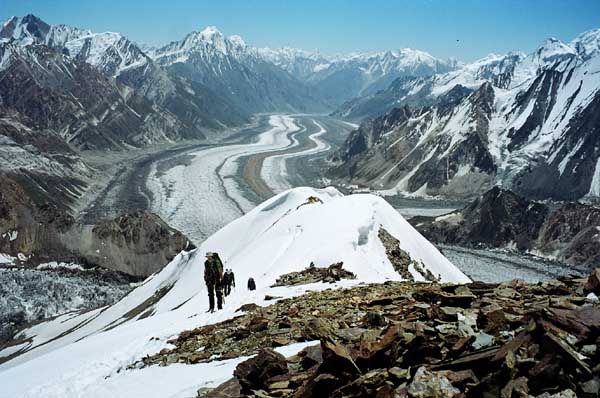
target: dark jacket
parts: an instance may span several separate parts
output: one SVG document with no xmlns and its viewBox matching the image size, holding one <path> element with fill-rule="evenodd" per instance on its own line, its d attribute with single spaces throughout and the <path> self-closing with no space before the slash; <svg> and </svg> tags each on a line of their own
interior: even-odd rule
<svg viewBox="0 0 600 398">
<path fill-rule="evenodd" d="M 235 280 L 234 273 L 231 271 L 226 271 L 223 276 L 223 283 L 226 285 L 230 285 L 235 287 Z"/>
</svg>

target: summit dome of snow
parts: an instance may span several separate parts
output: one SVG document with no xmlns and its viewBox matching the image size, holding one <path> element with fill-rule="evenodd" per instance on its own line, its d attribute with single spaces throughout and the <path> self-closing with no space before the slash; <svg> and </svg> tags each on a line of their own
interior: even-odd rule
<svg viewBox="0 0 600 398">
<path fill-rule="evenodd" d="M 270 287 L 280 275 L 306 268 L 311 261 L 321 268 L 343 260 L 344 268 L 355 273 L 358 279 L 338 282 L 340 286 L 402 279 L 388 259 L 378 235 L 380 225 L 400 241 L 400 247 L 425 268 L 446 282 L 469 282 L 468 278 L 460 271 L 380 197 L 369 195 L 344 196 L 334 189 L 295 188 L 271 198 L 241 218 L 230 223 L 205 241 L 197 250 L 180 254 L 159 273 L 152 276 L 115 305 L 81 314 L 66 314 L 27 329 L 22 334 L 23 344 L 0 351 L 0 356 L 15 354 L 14 358 L 0 365 L 0 383 L 6 396 L 53 396 L 76 395 L 95 396 L 127 390 L 134 383 L 152 386 L 174 376 L 171 367 L 118 372 L 123 368 L 146 355 L 155 353 L 165 347 L 165 341 L 184 330 L 229 319 L 240 305 L 251 302 L 264 304 L 265 293 L 282 297 L 298 295 L 305 291 L 332 287 L 321 283 L 290 287 Z M 207 306 L 207 293 L 203 280 L 204 256 L 205 251 L 217 251 L 227 267 L 233 269 L 240 285 L 252 276 L 259 286 L 255 292 L 238 287 L 228 298 L 224 310 L 211 314 L 203 313 Z M 184 372 L 197 372 L 195 365 L 189 365 Z M 419 273 L 410 269 L 416 280 L 424 280 Z"/>
<path fill-rule="evenodd" d="M 597 55 L 600 50 L 600 29 L 595 29 L 583 33 L 574 39 L 570 44 L 577 52 L 582 58 L 586 59 L 592 56 Z"/>
<path fill-rule="evenodd" d="M 296 188 L 280 194 L 257 207 L 245 216 L 229 224 L 206 241 L 203 246 L 212 247 L 231 263 L 243 262 L 245 258 L 252 258 L 261 263 L 263 258 L 270 264 L 261 269 L 260 279 L 269 285 L 282 273 L 299 271 L 312 261 L 320 267 L 343 261 L 345 268 L 356 274 L 359 280 L 367 282 L 379 282 L 391 279 L 400 279 L 398 273 L 393 269 L 377 236 L 381 226 L 401 241 L 400 245 L 413 259 L 422 262 L 435 276 L 440 275 L 443 281 L 454 282 L 465 282 L 467 278 L 422 237 L 382 198 L 371 195 L 358 195 L 344 196 L 334 189 L 315 190 L 311 188 Z M 318 198 L 324 203 L 311 203 L 306 200 L 312 196 Z M 412 271 L 415 280 L 423 280 L 419 273 Z M 244 275 L 243 267 L 237 266 L 238 270 Z M 239 231 L 247 231 L 241 238 Z"/>
<path fill-rule="evenodd" d="M 251 50 L 246 48 L 246 44 L 240 36 L 234 35 L 228 38 L 223 35 L 215 26 L 209 26 L 198 32 L 193 32 L 187 35 L 183 40 L 172 42 L 161 48 L 154 50 L 150 55 L 155 59 L 164 64 L 169 64 L 187 61 L 193 54 L 198 54 L 207 59 L 216 53 L 222 55 L 229 55 L 235 58 L 244 57 L 253 55 Z"/>
</svg>

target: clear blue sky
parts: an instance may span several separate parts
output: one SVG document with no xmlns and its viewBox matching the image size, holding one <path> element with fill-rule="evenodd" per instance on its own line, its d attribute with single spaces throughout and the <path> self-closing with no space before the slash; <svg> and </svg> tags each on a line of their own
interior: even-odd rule
<svg viewBox="0 0 600 398">
<path fill-rule="evenodd" d="M 452 56 L 468 61 L 496 52 L 500 53 L 512 50 L 531 51 L 546 38 L 552 36 L 567 41 L 584 31 L 600 27 L 600 0 L 414 0 L 410 1 L 392 0 L 300 0 L 294 1 L 272 0 L 148 0 L 142 1 L 120 0 L 0 0 L 0 17 L 3 21 L 10 16 L 33 13 L 52 24 L 63 23 L 91 29 L 95 31 L 118 31 L 135 40 L 156 45 L 179 39 L 190 31 L 199 30 L 208 25 L 216 25 L 225 35 L 239 34 L 251 45 L 276 47 L 288 46 L 320 51 L 327 53 L 380 50 L 408 47 L 425 50 L 438 57 L 445 58 Z"/>
</svg>

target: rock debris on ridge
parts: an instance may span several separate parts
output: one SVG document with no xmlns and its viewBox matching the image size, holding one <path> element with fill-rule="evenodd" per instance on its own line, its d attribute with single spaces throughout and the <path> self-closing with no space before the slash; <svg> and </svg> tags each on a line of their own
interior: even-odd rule
<svg viewBox="0 0 600 398">
<path fill-rule="evenodd" d="M 239 364 L 232 379 L 212 390 L 203 389 L 200 396 L 215 397 L 308 397 L 312 396 L 351 397 L 553 397 L 598 396 L 600 371 L 600 307 L 597 269 L 588 279 L 566 279 L 530 284 L 517 280 L 500 284 L 476 282 L 464 285 L 396 282 L 360 286 L 348 289 L 308 293 L 300 297 L 282 300 L 270 306 L 248 308 L 248 312 L 231 320 L 184 332 L 169 342 L 176 347 L 145 358 L 130 368 L 177 363 L 196 363 L 252 355 L 256 356 Z M 312 340 L 321 341 L 286 360 L 269 348 Z"/>
</svg>

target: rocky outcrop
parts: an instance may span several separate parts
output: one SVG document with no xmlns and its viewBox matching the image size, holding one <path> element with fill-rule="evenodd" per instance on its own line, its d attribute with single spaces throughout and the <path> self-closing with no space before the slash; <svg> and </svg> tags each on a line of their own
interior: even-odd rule
<svg viewBox="0 0 600 398">
<path fill-rule="evenodd" d="M 30 197 L 20 185 L 10 178 L 0 175 L 0 252 L 17 257 L 22 263 L 35 264 L 51 261 L 61 261 L 78 263 L 88 266 L 98 266 L 139 277 L 145 277 L 159 270 L 182 250 L 194 247 L 183 234 L 171 228 L 155 214 L 139 211 L 122 215 L 113 220 L 102 222 L 95 225 L 80 225 L 64 210 L 51 203 L 39 202 Z"/>
<path fill-rule="evenodd" d="M 325 268 L 317 267 L 311 263 L 311 265 L 303 271 L 284 274 L 277 278 L 276 283 L 271 287 L 282 286 L 293 286 L 305 284 L 322 282 L 327 283 L 333 283 L 342 279 L 355 279 L 356 276 L 352 273 L 343 269 L 343 263 L 340 262 Z"/>
<path fill-rule="evenodd" d="M 153 365 L 168 366 L 174 363 L 191 364 L 257 355 L 238 364 L 233 378 L 212 390 L 202 389 L 200 396 L 213 397 L 316 397 L 449 397 L 516 396 L 547 397 L 547 391 L 562 392 L 564 397 L 597 392 L 596 380 L 599 375 L 600 306 L 597 296 L 591 294 L 585 279 L 566 279 L 532 284 L 516 280 L 500 284 L 475 283 L 460 285 L 396 282 L 309 293 L 262 308 L 255 308 L 242 316 L 219 323 L 185 331 L 169 342 L 174 346 L 128 366 L 133 369 Z M 270 348 L 318 338 L 319 343 L 307 347 L 292 357 L 284 358 Z M 259 318 L 266 327 L 251 333 L 248 328 Z"/>
<path fill-rule="evenodd" d="M 158 271 L 173 259 L 181 250 L 190 250 L 194 248 L 193 244 L 180 232 L 168 226 L 158 215 L 144 211 L 136 211 L 121 215 L 112 220 L 101 222 L 95 225 L 84 225 L 78 226 L 64 235 L 64 242 L 68 248 L 77 252 L 88 262 L 106 268 L 116 270 L 131 275 L 145 277 Z"/>
<path fill-rule="evenodd" d="M 550 213 L 540 231 L 540 235 L 536 245 L 540 252 L 550 254 L 554 254 L 562 260 L 572 264 L 581 264 L 589 266 L 597 266 L 600 262 L 600 208 L 580 203 L 570 203 L 562 206 Z"/>
<path fill-rule="evenodd" d="M 425 281 L 437 282 L 439 279 L 421 263 L 411 258 L 410 254 L 400 248 L 400 241 L 393 236 L 386 230 L 382 227 L 379 228 L 378 235 L 379 239 L 384 247 L 388 258 L 394 268 L 405 280 L 414 281 L 415 279 L 411 271 L 411 266 Z"/>
<path fill-rule="evenodd" d="M 558 260 L 569 264 L 589 267 L 598 266 L 600 259 L 600 209 L 595 206 L 577 203 L 568 203 L 552 208 L 547 204 L 530 201 L 510 191 L 495 187 L 461 210 L 437 218 L 419 217 L 411 218 L 411 223 L 426 237 L 434 242 L 448 244 L 455 244 L 469 247 L 480 246 L 515 249 L 522 252 L 530 252 Z"/>
<path fill-rule="evenodd" d="M 65 259 L 73 260 L 73 256 L 66 250 L 60 236 L 75 227 L 75 220 L 63 210 L 50 203 L 38 202 L 27 194 L 21 185 L 9 177 L 0 174 L 0 253 L 6 253 L 22 259 L 34 257 L 38 262 Z"/>
</svg>

